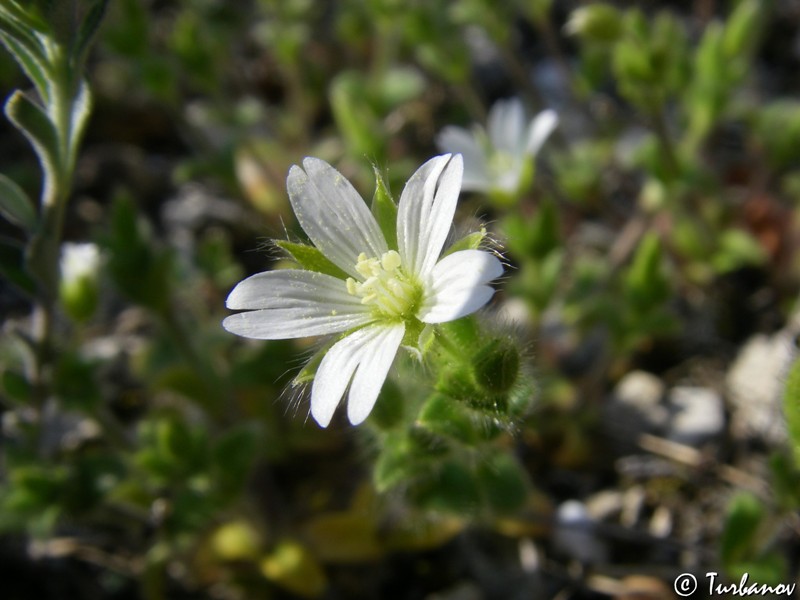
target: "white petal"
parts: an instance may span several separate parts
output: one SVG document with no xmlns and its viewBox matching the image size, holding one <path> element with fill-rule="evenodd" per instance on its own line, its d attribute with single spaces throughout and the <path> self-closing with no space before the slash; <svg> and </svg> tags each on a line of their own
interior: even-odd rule
<svg viewBox="0 0 800 600">
<path fill-rule="evenodd" d="M 374 336 L 374 328 L 364 328 L 347 336 L 332 346 L 322 359 L 312 384 L 311 401 L 311 415 L 323 427 L 327 427 L 331 420 L 336 408 L 340 402 L 360 361 L 365 344 Z"/>
<path fill-rule="evenodd" d="M 399 252 L 404 264 L 409 271 L 423 278 L 429 274 L 440 254 L 452 222 L 460 189 L 463 172 L 463 160 L 461 155 L 441 155 L 433 158 L 420 167 L 409 180 L 402 192 L 398 208 L 397 227 Z"/>
<path fill-rule="evenodd" d="M 536 155 L 539 150 L 558 124 L 558 117 L 555 111 L 549 109 L 539 113 L 530 125 L 527 140 L 526 153 L 530 155 Z"/>
<path fill-rule="evenodd" d="M 329 275 L 312 271 L 293 269 L 261 272 L 251 276 L 237 284 L 230 293 L 226 301 L 227 308 L 235 310 L 296 307 L 301 305 L 322 303 L 336 305 L 337 310 L 340 306 L 350 307 L 354 310 L 360 305 L 360 299 L 347 293 L 345 281 Z"/>
<path fill-rule="evenodd" d="M 503 274 L 503 267 L 499 260 L 490 253 L 478 250 L 465 250 L 450 254 L 437 263 L 431 274 L 428 293 L 418 317 L 425 323 L 439 323 L 454 320 L 473 312 L 488 302 L 494 293 L 493 289 L 486 284 Z"/>
<path fill-rule="evenodd" d="M 223 328 L 234 334 L 254 339 L 274 340 L 326 335 L 342 332 L 368 323 L 375 319 L 369 314 L 335 314 L 327 307 L 328 314 L 321 314 L 318 307 L 292 308 L 249 311 L 228 316 L 222 323 Z"/>
<path fill-rule="evenodd" d="M 373 408 L 396 354 L 405 332 L 405 327 L 402 323 L 389 327 L 381 328 L 379 334 L 364 346 L 363 357 L 353 379 L 348 397 L 347 413 L 350 421 L 353 425 L 358 425 L 368 417 Z"/>
<path fill-rule="evenodd" d="M 375 367 L 382 369 L 392 348 L 389 366 L 399 344 L 394 345 L 394 338 L 397 334 L 397 327 L 374 326 L 361 329 L 347 336 L 332 346 L 322 359 L 312 384 L 311 401 L 311 415 L 323 428 L 328 425 L 350 382 L 359 365 L 367 363 L 368 368 Z M 355 381 L 353 385 L 362 390 L 359 400 L 363 405 L 369 400 L 367 393 L 373 389 L 375 377 L 370 380 L 367 374 L 359 376 L 360 380 L 357 386 Z M 376 361 L 370 357 L 374 354 L 380 354 L 384 359 Z M 377 388 L 376 397 L 385 378 L 384 373 Z M 405 327 L 400 325 L 401 331 Z"/>
<path fill-rule="evenodd" d="M 358 277 L 355 266 L 362 251 L 370 257 L 379 257 L 388 250 L 384 236 L 366 204 L 346 178 L 323 160 L 308 157 L 303 162 L 305 171 L 296 165 L 291 168 L 287 180 L 287 188 L 292 206 L 299 223 L 311 240 L 324 255 L 350 275 Z"/>
<path fill-rule="evenodd" d="M 488 116 L 488 132 L 492 145 L 498 149 L 514 155 L 522 150 L 520 141 L 524 139 L 525 111 L 520 98 L 512 98 L 507 100 L 500 100 L 493 105 Z"/>
<path fill-rule="evenodd" d="M 487 160 L 483 149 L 472 133 L 460 127 L 448 126 L 443 129 L 436 139 L 438 146 L 442 151 L 455 154 L 459 153 L 463 156 L 464 168 L 462 186 L 462 190 L 479 191 L 488 190 L 490 183 L 486 165 Z"/>
<path fill-rule="evenodd" d="M 223 327 L 231 333 L 255 339 L 286 339 L 336 333 L 366 324 L 373 320 L 370 310 L 347 292 L 345 282 L 334 277 L 315 272 L 294 270 L 281 270 L 256 274 L 239 283 L 230 294 L 226 302 L 229 309 L 260 309 L 228 316 L 223 322 Z"/>
</svg>

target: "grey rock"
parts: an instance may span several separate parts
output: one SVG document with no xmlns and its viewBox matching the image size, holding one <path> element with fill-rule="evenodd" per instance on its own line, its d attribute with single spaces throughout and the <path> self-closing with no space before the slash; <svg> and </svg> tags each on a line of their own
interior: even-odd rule
<svg viewBox="0 0 800 600">
<path fill-rule="evenodd" d="M 783 445 L 787 438 L 785 419 L 782 408 L 782 400 L 786 374 L 796 353 L 793 341 L 795 333 L 790 327 L 770 336 L 760 334 L 753 337 L 746 343 L 729 369 L 726 378 L 726 386 L 731 408 L 731 431 L 734 436 L 741 439 L 761 439 L 773 445 Z"/>
<path fill-rule="evenodd" d="M 616 448 L 622 455 L 638 451 L 637 440 L 642 433 L 661 435 L 667 425 L 669 413 L 663 401 L 665 386 L 657 376 L 643 371 L 632 371 L 621 379 L 606 402 L 603 413 L 603 423 L 606 432 Z"/>
<path fill-rule="evenodd" d="M 721 394 L 711 388 L 688 386 L 676 386 L 669 391 L 668 398 L 668 404 L 672 414 L 668 427 L 667 438 L 673 441 L 693 446 L 700 446 L 720 436 L 725 430 L 725 414 L 724 401 Z"/>
</svg>

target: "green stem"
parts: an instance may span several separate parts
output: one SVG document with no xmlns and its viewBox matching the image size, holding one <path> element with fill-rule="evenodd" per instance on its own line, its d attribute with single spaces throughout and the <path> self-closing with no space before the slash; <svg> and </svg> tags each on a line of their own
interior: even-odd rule
<svg viewBox="0 0 800 600">
<path fill-rule="evenodd" d="M 40 302 L 35 306 L 33 316 L 33 338 L 36 344 L 35 363 L 33 370 L 34 397 L 39 407 L 43 405 L 49 393 L 50 381 L 49 367 L 53 353 L 53 326 L 60 276 L 60 248 L 65 212 L 70 190 L 74 161 L 70 150 L 72 143 L 71 116 L 74 99 L 74 86 L 71 81 L 70 68 L 63 47 L 51 43 L 49 50 L 53 68 L 53 93 L 47 110 L 58 135 L 58 163 L 55 167 L 55 172 L 45 169 L 41 203 L 42 211 L 39 229 L 30 244 L 28 261 L 38 275 L 41 288 Z"/>
</svg>

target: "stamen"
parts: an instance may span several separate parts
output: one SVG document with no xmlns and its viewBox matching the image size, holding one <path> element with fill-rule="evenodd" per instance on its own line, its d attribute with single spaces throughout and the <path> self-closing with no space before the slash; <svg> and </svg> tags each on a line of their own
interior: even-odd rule
<svg viewBox="0 0 800 600">
<path fill-rule="evenodd" d="M 362 283 L 353 278 L 347 278 L 346 283 L 346 289 L 350 295 L 361 297 L 361 304 L 374 306 L 377 311 L 387 317 L 402 317 L 409 316 L 414 309 L 418 295 L 417 287 L 408 278 L 402 270 L 402 260 L 398 252 L 393 249 L 382 254 L 380 258 L 370 258 L 364 253 L 359 254 L 355 269 L 365 279 Z"/>
</svg>

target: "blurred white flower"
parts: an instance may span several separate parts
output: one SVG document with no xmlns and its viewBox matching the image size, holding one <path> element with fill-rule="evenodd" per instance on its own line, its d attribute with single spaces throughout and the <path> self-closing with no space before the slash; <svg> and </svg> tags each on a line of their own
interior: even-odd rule
<svg viewBox="0 0 800 600">
<path fill-rule="evenodd" d="M 231 333 L 258 339 L 283 339 L 345 333 L 325 354 L 317 369 L 311 392 L 311 414 L 322 427 L 327 426 L 349 386 L 347 413 L 351 424 L 360 424 L 370 414 L 400 345 L 415 347 L 425 325 L 447 322 L 474 312 L 488 301 L 495 291 L 487 284 L 503 273 L 502 263 L 491 253 L 473 249 L 456 251 L 439 259 L 451 226 L 461 185 L 463 164 L 461 156 L 448 154 L 428 160 L 408 181 L 399 200 L 396 224 L 397 249 L 390 248 L 375 218 L 354 188 L 341 174 L 322 160 L 306 157 L 301 168 L 293 165 L 287 179 L 288 194 L 299 223 L 318 250 L 348 276 L 343 278 L 308 270 L 278 270 L 256 274 L 239 283 L 228 296 L 227 308 L 248 311 L 226 317 L 222 326 Z"/>
<path fill-rule="evenodd" d="M 97 245 L 92 243 L 80 243 L 64 242 L 61 247 L 60 268 L 61 277 L 59 291 L 62 304 L 69 315 L 76 321 L 85 321 L 94 313 L 98 299 L 98 283 L 101 261 L 101 252 Z"/>
<path fill-rule="evenodd" d="M 96 277 L 100 266 L 101 255 L 98 246 L 92 243 L 78 243 L 66 242 L 62 244 L 60 261 L 61 275 L 62 280 L 66 282 L 73 282 L 84 277 Z"/>
<path fill-rule="evenodd" d="M 554 110 L 544 110 L 527 124 L 524 107 L 518 98 L 497 101 L 489 111 L 487 129 L 479 125 L 473 125 L 471 131 L 460 127 L 452 126 L 445 127 L 437 137 L 437 144 L 442 151 L 462 154 L 464 159 L 464 175 L 462 189 L 470 191 L 476 191 L 508 197 L 517 194 L 529 183 L 533 173 L 533 159 L 559 122 Z"/>
</svg>

